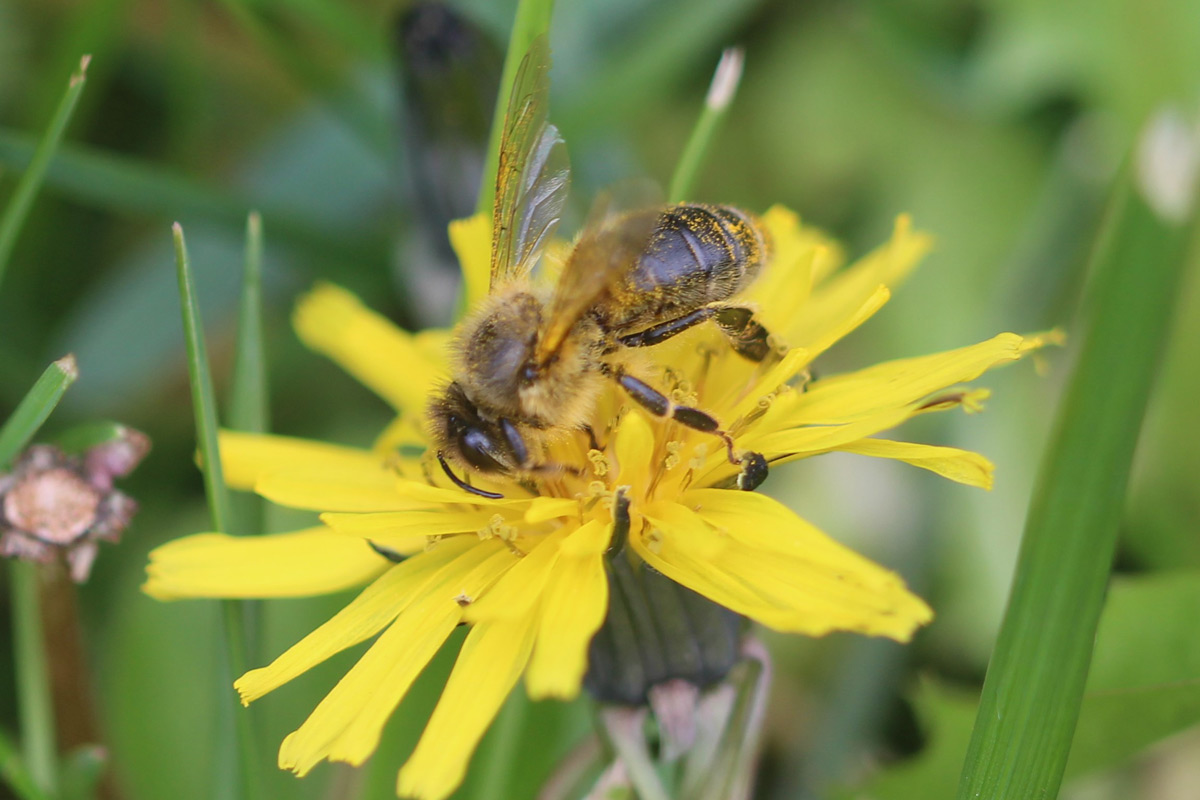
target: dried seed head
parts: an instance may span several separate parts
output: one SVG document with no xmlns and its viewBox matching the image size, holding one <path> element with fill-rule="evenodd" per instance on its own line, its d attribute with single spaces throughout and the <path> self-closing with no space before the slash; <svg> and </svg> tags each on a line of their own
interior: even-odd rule
<svg viewBox="0 0 1200 800">
<path fill-rule="evenodd" d="M 0 556 L 48 562 L 61 553 L 68 563 L 73 579 L 78 582 L 86 581 L 98 550 L 98 540 L 116 543 L 138 509 L 136 502 L 112 487 L 114 478 L 128 474 L 149 450 L 149 438 L 139 432 L 123 427 L 119 436 L 90 449 L 80 457 L 69 456 L 55 446 L 37 445 L 29 448 L 16 463 L 12 473 L 0 476 Z"/>
</svg>

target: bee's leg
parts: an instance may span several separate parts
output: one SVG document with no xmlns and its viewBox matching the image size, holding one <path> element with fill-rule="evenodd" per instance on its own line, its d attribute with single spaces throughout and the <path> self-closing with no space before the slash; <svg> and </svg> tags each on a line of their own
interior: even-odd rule
<svg viewBox="0 0 1200 800">
<path fill-rule="evenodd" d="M 756 320 L 752 309 L 742 306 L 719 306 L 713 307 L 713 319 L 728 339 L 735 352 L 751 361 L 762 362 L 775 352 L 769 341 L 770 333 L 761 323 Z"/>
<path fill-rule="evenodd" d="M 629 347 L 653 346 L 673 337 L 709 319 L 713 320 L 726 336 L 735 352 L 751 361 L 762 362 L 773 352 L 769 339 L 769 331 L 755 319 L 752 309 L 740 306 L 705 306 L 675 319 L 663 322 L 641 331 L 621 337 L 617 340 L 623 345 Z"/>
<path fill-rule="evenodd" d="M 695 430 L 713 434 L 721 438 L 726 448 L 728 461 L 742 468 L 736 482 L 738 487 L 749 491 L 754 489 L 765 480 L 768 471 L 767 462 L 761 453 L 747 452 L 740 457 L 735 454 L 733 439 L 727 431 L 722 430 L 716 418 L 701 409 L 676 404 L 668 397 L 641 380 L 617 368 L 604 367 L 602 371 L 612 376 L 637 403 L 656 416 L 671 419 Z"/>
</svg>

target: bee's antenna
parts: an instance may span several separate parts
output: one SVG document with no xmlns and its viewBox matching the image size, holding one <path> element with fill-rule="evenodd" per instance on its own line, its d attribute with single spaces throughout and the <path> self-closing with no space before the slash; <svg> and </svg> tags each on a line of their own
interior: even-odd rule
<svg viewBox="0 0 1200 800">
<path fill-rule="evenodd" d="M 454 474 L 440 450 L 436 454 L 438 462 L 447 476 L 457 487 L 475 495 L 490 499 L 503 499 L 503 495 L 499 493 L 486 491 L 472 486 L 468 483 Z"/>
</svg>

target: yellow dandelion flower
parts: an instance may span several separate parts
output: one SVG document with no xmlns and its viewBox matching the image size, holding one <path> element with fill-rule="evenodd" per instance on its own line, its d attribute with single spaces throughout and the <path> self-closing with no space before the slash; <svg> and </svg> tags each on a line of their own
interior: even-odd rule
<svg viewBox="0 0 1200 800">
<path fill-rule="evenodd" d="M 323 760 L 360 764 L 374 752 L 386 719 L 458 624 L 471 626 L 439 703 L 398 780 L 398 794 L 431 800 L 447 797 L 460 783 L 476 744 L 519 678 L 532 698 L 572 698 L 586 684 L 603 699 L 637 699 L 654 675 L 622 682 L 622 644 L 596 635 L 611 614 L 630 613 L 623 582 L 636 572 L 651 575 L 677 602 L 739 621 L 741 615 L 775 630 L 817 636 L 841 629 L 907 641 L 933 614 L 897 575 L 850 551 L 767 495 L 732 489 L 738 470 L 713 435 L 647 415 L 614 384 L 604 390 L 589 421 L 591 434 L 565 435 L 551 443 L 553 462 L 579 468 L 520 482 L 472 477 L 475 484 L 503 495 L 489 498 L 453 486 L 433 460 L 423 419 L 429 396 L 449 379 L 451 331 L 403 332 L 339 288 L 322 285 L 302 300 L 295 314 L 296 331 L 309 346 L 329 356 L 394 407 L 399 417 L 368 450 L 277 436 L 224 432 L 219 441 L 227 482 L 284 506 L 321 511 L 324 527 L 248 539 L 205 532 L 167 544 L 152 552 L 146 591 L 157 598 L 302 596 L 366 587 L 341 611 L 266 666 L 242 675 L 234 685 L 246 705 L 342 650 L 374 637 L 366 652 L 279 750 L 279 765 L 302 776 Z M 773 464 L 837 450 L 903 461 L 968 485 L 990 488 L 993 466 L 980 455 L 953 448 L 875 437 L 917 415 L 960 407 L 975 411 L 986 394 L 961 385 L 1042 346 L 1048 339 L 1006 333 L 968 347 L 809 381 L 812 360 L 871 316 L 928 249 L 930 241 L 901 217 L 889 242 L 848 268 L 837 245 L 783 208 L 773 208 L 762 217 L 773 242 L 773 257 L 746 296 L 765 326 L 790 347 L 767 367 L 735 355 L 719 332 L 702 325 L 649 350 L 658 379 L 676 401 L 694 403 L 722 421 L 741 449 L 760 453 Z M 473 300 L 487 291 L 491 226 L 482 217 L 455 223 L 451 232 Z M 736 654 L 720 637 L 686 669 L 700 683 L 721 679 Z"/>
</svg>

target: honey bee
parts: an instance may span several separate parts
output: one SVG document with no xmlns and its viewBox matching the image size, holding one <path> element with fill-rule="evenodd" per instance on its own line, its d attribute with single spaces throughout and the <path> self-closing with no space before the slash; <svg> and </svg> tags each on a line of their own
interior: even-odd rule
<svg viewBox="0 0 1200 800">
<path fill-rule="evenodd" d="M 607 217 L 586 225 L 566 260 L 554 290 L 537 289 L 527 277 L 560 220 L 570 179 L 564 143 L 546 117 L 549 55 L 544 36 L 535 41 L 519 68 L 502 136 L 495 198 L 489 296 L 471 311 L 456 333 L 457 370 L 452 381 L 431 399 L 428 410 L 429 427 L 441 467 L 457 486 L 484 497 L 502 496 L 473 486 L 455 474 L 447 460 L 486 475 L 534 477 L 575 468 L 539 460 L 544 444 L 566 431 L 584 430 L 606 383 L 614 380 L 637 403 L 652 414 L 721 437 L 731 462 L 739 465 L 738 487 L 752 490 L 766 478 L 767 464 L 761 453 L 735 454 L 733 441 L 715 417 L 701 409 L 677 403 L 626 369 L 621 354 L 629 349 L 654 346 L 709 319 L 724 332 L 735 353 L 759 363 L 773 353 L 766 330 L 749 309 L 729 302 L 753 282 L 770 255 L 769 237 L 753 216 L 732 206 L 684 204 L 644 209 Z"/>
</svg>

